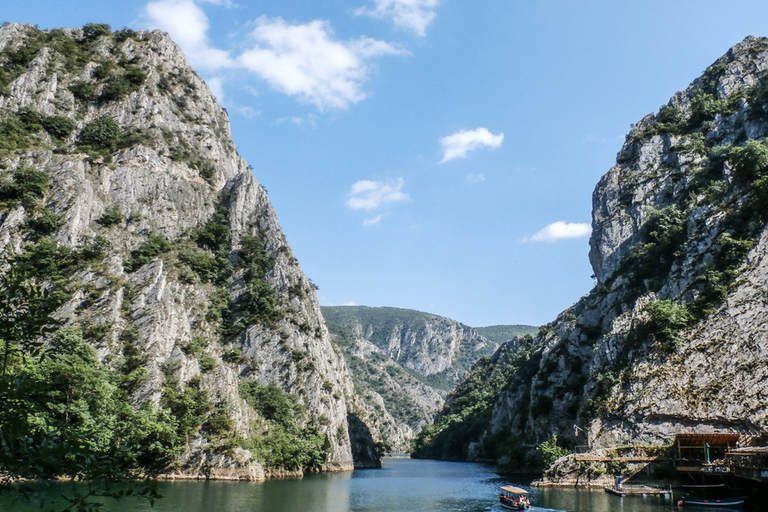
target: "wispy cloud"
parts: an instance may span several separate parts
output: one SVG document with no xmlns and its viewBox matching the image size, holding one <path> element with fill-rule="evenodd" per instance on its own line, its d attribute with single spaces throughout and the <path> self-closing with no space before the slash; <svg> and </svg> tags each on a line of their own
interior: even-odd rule
<svg viewBox="0 0 768 512">
<path fill-rule="evenodd" d="M 407 29 L 412 31 L 419 36 L 425 36 L 427 26 L 435 19 L 436 15 L 435 9 L 438 5 L 438 0 L 373 0 L 373 7 L 363 7 L 356 10 L 354 14 L 371 16 L 377 18 L 390 20 L 398 27 Z"/>
<path fill-rule="evenodd" d="M 237 55 L 215 47 L 208 38 L 209 20 L 200 3 L 206 3 L 222 7 L 230 7 L 234 5 L 230 0 L 157 0 L 145 4 L 144 15 L 148 27 L 166 30 L 181 47 L 194 67 L 204 72 L 221 73 L 224 69 L 233 72 L 249 72 L 265 82 L 274 90 L 315 106 L 320 110 L 345 109 L 367 97 L 364 87 L 370 76 L 373 60 L 382 56 L 409 54 L 406 50 L 386 42 L 365 37 L 344 41 L 336 40 L 329 22 L 317 19 L 303 24 L 291 24 L 280 18 L 262 16 L 255 20 L 247 40 L 235 41 L 235 47 L 246 48 Z M 223 97 L 225 79 L 217 75 L 218 82 L 214 85 L 217 96 Z"/>
<path fill-rule="evenodd" d="M 463 130 L 439 139 L 443 149 L 443 157 L 440 163 L 444 163 L 457 158 L 465 158 L 468 152 L 484 147 L 496 149 L 502 145 L 504 138 L 504 133 L 495 134 L 491 133 L 487 128 L 481 127 L 473 130 Z"/>
<path fill-rule="evenodd" d="M 587 223 L 574 223 L 559 221 L 551 224 L 545 227 L 533 235 L 522 240 L 523 243 L 530 242 L 547 242 L 552 243 L 562 239 L 582 238 L 591 235 L 591 225 Z"/>
<path fill-rule="evenodd" d="M 252 33 L 254 45 L 239 56 L 238 61 L 241 66 L 263 79 L 274 89 L 306 103 L 314 104 L 320 110 L 347 108 L 350 104 L 360 101 L 367 96 L 362 87 L 369 75 L 369 60 L 378 56 L 405 52 L 387 43 L 366 38 L 345 42 L 334 40 L 328 22 L 317 20 L 304 24 L 292 25 L 279 18 L 269 18 L 262 16 L 256 20 L 256 27 Z"/>
<path fill-rule="evenodd" d="M 475 184 L 484 182 L 486 178 L 484 173 L 480 173 L 476 174 L 471 173 L 466 176 L 466 182 L 468 183 Z"/>
<path fill-rule="evenodd" d="M 275 124 L 278 125 L 286 124 L 286 123 L 301 127 L 310 128 L 317 128 L 317 120 L 315 116 L 310 114 L 305 117 L 295 116 L 288 116 L 279 118 L 275 120 Z"/>
<path fill-rule="evenodd" d="M 356 182 L 352 185 L 348 194 L 346 203 L 347 207 L 353 210 L 362 210 L 372 215 L 364 220 L 363 225 L 374 225 L 380 223 L 384 216 L 379 212 L 384 206 L 393 203 L 405 201 L 409 199 L 409 195 L 403 192 L 404 181 L 401 177 L 396 180 L 387 182 L 368 180 L 363 180 Z"/>
<path fill-rule="evenodd" d="M 207 70 L 217 70 L 232 67 L 233 63 L 228 52 L 211 46 L 207 34 L 209 27 L 209 21 L 202 9 L 192 0 L 161 0 L 148 3 L 145 7 L 144 13 L 150 26 L 168 32 L 177 44 L 181 46 L 190 62 L 196 68 Z"/>
</svg>

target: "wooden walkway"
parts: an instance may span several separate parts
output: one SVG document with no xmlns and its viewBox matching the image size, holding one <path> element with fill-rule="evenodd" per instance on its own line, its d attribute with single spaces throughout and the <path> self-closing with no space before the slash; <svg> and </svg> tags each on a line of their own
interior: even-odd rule
<svg viewBox="0 0 768 512">
<path fill-rule="evenodd" d="M 607 456 L 585 455 L 575 455 L 575 460 L 579 462 L 651 462 L 657 460 L 657 457 L 611 457 Z"/>
<path fill-rule="evenodd" d="M 619 496 L 666 496 L 671 495 L 671 491 L 667 489 L 643 485 L 625 484 L 619 489 L 614 486 L 608 486 L 604 487 L 604 490 L 609 493 Z"/>
</svg>

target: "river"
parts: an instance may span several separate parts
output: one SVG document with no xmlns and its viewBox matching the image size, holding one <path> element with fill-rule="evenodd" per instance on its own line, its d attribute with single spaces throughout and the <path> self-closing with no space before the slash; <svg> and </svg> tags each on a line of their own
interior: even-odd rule
<svg viewBox="0 0 768 512">
<path fill-rule="evenodd" d="M 276 480 L 255 483 L 237 482 L 161 482 L 158 489 L 164 497 L 152 508 L 147 504 L 131 499 L 106 504 L 101 510 L 107 512 L 143 511 L 170 512 L 447 512 L 476 512 L 485 511 L 502 512 L 496 500 L 499 485 L 518 483 L 495 474 L 492 467 L 480 464 L 388 458 L 380 470 L 359 470 L 351 473 L 313 474 L 302 479 Z M 532 511 L 609 512 L 657 512 L 671 509 L 661 498 L 614 497 L 601 490 L 597 491 L 529 488 L 531 492 Z M 33 510 L 32 505 L 25 503 L 12 504 L 0 498 L 0 511 L 11 512 Z M 57 485 L 48 490 L 55 492 L 64 491 Z M 61 511 L 67 505 L 56 508 Z"/>
</svg>

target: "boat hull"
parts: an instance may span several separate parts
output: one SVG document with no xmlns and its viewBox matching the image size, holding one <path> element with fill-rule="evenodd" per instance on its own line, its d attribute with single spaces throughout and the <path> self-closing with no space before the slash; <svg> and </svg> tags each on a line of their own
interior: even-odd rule
<svg viewBox="0 0 768 512">
<path fill-rule="evenodd" d="M 717 508 L 739 507 L 744 504 L 744 498 L 736 498 L 734 499 L 723 499 L 717 500 L 713 499 L 709 500 L 701 499 L 685 499 L 680 501 L 679 504 L 686 506 L 708 507 Z"/>
</svg>

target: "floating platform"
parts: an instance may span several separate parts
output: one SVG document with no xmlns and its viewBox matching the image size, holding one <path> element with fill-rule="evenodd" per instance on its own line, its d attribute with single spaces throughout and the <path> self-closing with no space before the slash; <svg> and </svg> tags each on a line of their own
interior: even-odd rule
<svg viewBox="0 0 768 512">
<path fill-rule="evenodd" d="M 627 496 L 654 496 L 671 497 L 671 490 L 657 487 L 643 485 L 629 484 L 624 484 L 620 489 L 615 486 L 608 486 L 604 487 L 604 490 L 609 493 L 620 497 Z"/>
</svg>

